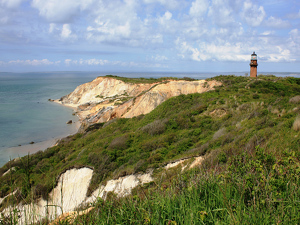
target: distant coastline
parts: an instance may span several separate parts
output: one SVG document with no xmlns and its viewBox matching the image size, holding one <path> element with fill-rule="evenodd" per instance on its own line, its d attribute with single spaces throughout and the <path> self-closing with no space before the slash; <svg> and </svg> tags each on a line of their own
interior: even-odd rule
<svg viewBox="0 0 300 225">
<path fill-rule="evenodd" d="M 2 146 L 0 146 L 0 165 L 4 165 L 8 160 L 17 157 L 43 150 L 54 145 L 60 139 L 69 135 L 77 133 L 80 124 L 75 123 L 77 127 L 68 131 L 64 131 L 59 128 L 55 130 L 51 130 L 52 134 L 41 136 L 41 132 L 37 126 L 41 123 L 38 121 L 47 122 L 51 127 L 53 122 L 64 124 L 64 129 L 69 129 L 71 125 L 65 125 L 68 120 L 74 118 L 71 115 L 70 108 L 48 102 L 49 98 L 54 99 L 58 99 L 74 90 L 78 86 L 84 83 L 89 82 L 99 76 L 103 76 L 109 74 L 113 74 L 119 76 L 136 78 L 143 77 L 148 78 L 152 77 L 155 78 L 171 76 L 176 77 L 190 77 L 196 79 L 204 79 L 218 75 L 226 75 L 230 74 L 240 76 L 245 76 L 247 72 L 210 72 L 205 73 L 163 72 L 144 73 L 132 72 L 134 73 L 126 72 L 115 73 L 107 72 L 61 72 L 31 73 L 9 73 L 1 72 L 0 75 L 1 82 L 0 83 L 1 88 L 0 97 L 0 119 L 2 134 L 0 130 L 0 138 Z M 24 87 L 24 81 L 26 85 L 32 82 L 40 82 L 43 86 L 40 91 L 34 87 L 30 87 L 24 91 L 19 89 L 13 93 L 6 92 L 3 86 L 6 83 L 10 84 L 6 87 L 9 92 L 12 86 L 16 84 L 20 87 Z M 300 77 L 300 73 L 296 72 L 258 72 L 258 74 L 272 74 L 283 77 L 288 76 Z M 29 117 L 33 117 L 32 112 L 39 112 L 39 116 L 46 113 L 45 117 L 37 118 L 32 126 Z M 64 119 L 58 115 L 53 118 L 48 117 L 60 110 L 64 111 Z M 8 99 L 13 96 L 18 102 L 15 103 Z M 46 126 L 44 130 L 47 134 L 49 126 Z M 5 125 L 11 121 L 12 124 Z M 31 142 L 36 142 L 33 144 L 28 144 Z M 41 87 L 39 83 L 37 87 Z M 15 119 L 15 115 L 19 117 Z"/>
</svg>

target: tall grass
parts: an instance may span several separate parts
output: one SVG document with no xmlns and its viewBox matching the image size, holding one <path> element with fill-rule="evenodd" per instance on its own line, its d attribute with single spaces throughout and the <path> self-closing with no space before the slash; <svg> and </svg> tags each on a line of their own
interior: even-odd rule
<svg viewBox="0 0 300 225">
<path fill-rule="evenodd" d="M 287 183 L 286 191 L 281 193 L 281 198 L 272 200 L 268 199 L 264 199 L 257 193 L 250 198 L 247 195 L 248 187 L 244 184 L 239 184 L 232 182 L 227 182 L 223 179 L 214 175 L 201 172 L 201 177 L 197 174 L 190 175 L 184 182 L 184 175 L 178 177 L 168 186 L 163 186 L 150 191 L 140 189 L 135 195 L 120 199 L 112 195 L 107 201 L 99 200 L 96 204 L 96 209 L 91 213 L 75 219 L 77 224 L 188 224 L 186 225 L 195 224 L 296 224 L 300 222 L 299 201 L 300 188 L 294 183 Z M 271 193 L 269 194 L 276 194 L 275 190 Z"/>
</svg>

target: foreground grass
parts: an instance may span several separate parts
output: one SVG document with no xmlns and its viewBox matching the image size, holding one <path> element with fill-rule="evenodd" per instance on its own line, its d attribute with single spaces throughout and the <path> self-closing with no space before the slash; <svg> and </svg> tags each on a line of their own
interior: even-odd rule
<svg viewBox="0 0 300 225">
<path fill-rule="evenodd" d="M 75 220 L 75 224 L 299 224 L 300 220 L 300 214 L 299 209 L 300 205 L 299 166 L 299 161 L 295 157 L 291 155 L 284 157 L 287 162 L 267 160 L 270 156 L 262 153 L 263 150 L 258 147 L 256 150 L 257 156 L 251 159 L 245 155 L 233 160 L 230 164 L 228 170 L 220 173 L 215 172 L 206 172 L 200 169 L 181 173 L 181 167 L 170 171 L 166 171 L 162 177 L 149 186 L 137 188 L 132 195 L 125 198 L 117 198 L 111 194 L 106 201 L 99 199 L 95 206 L 94 211 Z M 235 163 L 243 163 L 243 158 L 249 161 L 244 161 L 244 166 L 237 168 Z M 60 224 L 68 224 L 67 220 Z M 241 173 L 245 173 L 243 177 Z"/>
<path fill-rule="evenodd" d="M 78 219 L 78 224 L 222 224 L 299 224 L 299 182 L 300 136 L 298 126 L 300 96 L 300 78 L 279 78 L 272 76 L 263 76 L 256 79 L 231 76 L 219 76 L 211 79 L 222 81 L 224 85 L 213 91 L 201 94 L 182 95 L 168 100 L 148 114 L 129 119 L 117 119 L 104 124 L 96 124 L 88 128 L 85 133 L 75 135 L 62 140 L 59 145 L 7 164 L 0 169 L 0 175 L 12 167 L 16 168 L 7 175 L 0 177 L 0 191 L 1 197 L 18 190 L 16 194 L 6 199 L 2 204 L 2 208 L 9 204 L 25 203 L 41 197 L 47 198 L 48 193 L 55 187 L 57 178 L 63 172 L 71 168 L 88 166 L 93 168 L 94 172 L 89 190 L 89 194 L 102 183 L 109 179 L 134 173 L 144 172 L 150 168 L 159 168 L 170 161 L 186 157 L 206 155 L 200 170 L 184 174 L 178 173 L 162 175 L 157 172 L 156 177 L 166 177 L 148 187 L 137 189 L 133 197 L 117 199 L 113 196 L 104 202 L 99 200 L 95 210 L 90 214 Z"/>
</svg>

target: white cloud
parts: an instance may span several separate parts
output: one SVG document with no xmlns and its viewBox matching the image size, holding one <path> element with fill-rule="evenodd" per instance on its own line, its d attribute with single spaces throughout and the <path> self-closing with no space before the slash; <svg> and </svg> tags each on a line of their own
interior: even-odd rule
<svg viewBox="0 0 300 225">
<path fill-rule="evenodd" d="M 207 11 L 209 6 L 209 4 L 208 0 L 195 0 L 192 4 L 189 10 L 189 14 L 194 17 L 203 17 Z"/>
<path fill-rule="evenodd" d="M 12 60 L 7 63 L 7 64 L 16 65 L 20 65 L 33 66 L 50 65 L 58 64 L 61 62 L 59 61 L 53 62 L 47 59 L 45 59 L 39 60 L 35 59 L 33 60 Z"/>
<path fill-rule="evenodd" d="M 291 51 L 295 55 L 299 56 L 300 42 L 300 31 L 298 29 L 294 29 L 290 31 L 289 34 L 288 43 L 289 41 L 288 47 Z"/>
<path fill-rule="evenodd" d="M 168 57 L 167 57 L 163 55 L 158 55 L 158 54 L 154 56 L 152 56 L 152 60 L 157 61 L 164 61 L 168 60 Z"/>
<path fill-rule="evenodd" d="M 82 66 L 105 66 L 107 65 L 112 66 L 131 67 L 135 67 L 142 68 L 146 67 L 151 68 L 166 68 L 167 66 L 163 64 L 155 63 L 139 63 L 131 61 L 128 62 L 124 61 L 112 61 L 101 59 L 91 58 L 93 59 L 85 59 L 75 60 L 67 59 L 64 61 L 67 66 L 73 65 Z"/>
<path fill-rule="evenodd" d="M 50 23 L 49 26 L 49 31 L 48 29 L 49 33 L 53 33 L 57 28 L 56 29 L 56 24 L 54 23 Z"/>
<path fill-rule="evenodd" d="M 100 4 L 98 8 L 94 12 L 95 16 L 94 23 L 87 27 L 87 39 L 98 42 L 118 42 L 122 40 L 130 40 L 130 37 L 132 30 L 135 27 L 140 25 L 141 21 L 137 17 L 136 11 L 135 9 L 136 5 L 134 1 L 115 1 L 113 2 L 104 2 Z"/>
<path fill-rule="evenodd" d="M 286 49 L 284 49 L 280 46 L 275 46 L 276 52 L 271 54 L 265 55 L 265 61 L 270 62 L 293 62 L 297 60 L 293 58 L 292 58 L 290 50 Z"/>
<path fill-rule="evenodd" d="M 272 16 L 270 16 L 265 22 L 265 24 L 266 26 L 278 29 L 282 29 L 290 27 L 292 25 L 287 21 L 283 20 L 279 18 L 276 18 Z"/>
<path fill-rule="evenodd" d="M 78 38 L 76 34 L 72 32 L 71 26 L 70 24 L 66 24 L 58 25 L 54 23 L 50 23 L 49 25 L 48 32 L 58 39 L 58 40 L 65 41 L 69 41 L 74 42 Z"/>
<path fill-rule="evenodd" d="M 0 25 L 5 25 L 10 23 L 15 20 L 19 18 L 18 9 L 18 8 L 24 0 L 0 0 Z"/>
<path fill-rule="evenodd" d="M 171 19 L 172 17 L 172 13 L 171 13 L 168 11 L 166 11 L 164 15 L 160 18 L 161 23 L 164 24 L 164 21 L 167 21 Z"/>
<path fill-rule="evenodd" d="M 3 7 L 9 8 L 13 9 L 11 8 L 16 8 L 20 6 L 21 2 L 25 0 L 0 0 L 0 5 Z"/>
<path fill-rule="evenodd" d="M 299 19 L 300 17 L 300 11 L 299 9 L 298 13 L 289 13 L 287 16 L 288 18 L 293 19 Z"/>
<path fill-rule="evenodd" d="M 292 39 L 299 39 L 296 41 L 299 41 L 300 39 L 299 40 L 300 36 L 300 33 L 298 29 L 294 29 L 290 31 L 289 34 Z"/>
<path fill-rule="evenodd" d="M 64 24 L 61 32 L 61 37 L 65 39 L 70 37 L 72 32 L 70 29 L 70 25 L 68 24 Z"/>
<path fill-rule="evenodd" d="M 99 21 L 95 21 L 98 25 L 94 27 L 91 26 L 87 27 L 87 31 L 90 32 L 88 36 L 90 38 L 96 34 L 96 38 L 93 40 L 96 40 L 100 42 L 107 40 L 108 41 L 115 41 L 119 40 L 123 38 L 128 38 L 131 32 L 130 25 L 128 21 L 124 24 L 118 25 L 120 24 L 111 24 L 110 21 L 104 22 L 106 23 Z"/>
<path fill-rule="evenodd" d="M 266 14 L 263 6 L 258 6 L 254 4 L 249 0 L 246 0 L 244 3 L 243 8 L 241 14 L 241 16 L 246 22 L 249 26 L 256 27 L 260 25 L 263 21 L 266 16 Z"/>
<path fill-rule="evenodd" d="M 88 9 L 94 5 L 91 4 L 95 1 L 93 0 L 62 0 L 64 1 L 58 0 L 33 0 L 32 3 L 33 7 L 38 9 L 39 11 L 39 15 L 45 18 L 50 22 L 65 23 L 69 23 L 75 16 L 79 14 L 83 11 Z"/>
<path fill-rule="evenodd" d="M 47 58 L 46 52 L 40 50 L 35 44 L 39 42 L 39 46 L 48 46 L 42 49 L 58 52 L 63 55 L 63 65 L 111 66 L 137 67 L 142 65 L 152 67 L 159 66 L 160 61 L 165 63 L 171 63 L 179 57 L 194 61 L 248 61 L 253 50 L 259 52 L 262 60 L 273 62 L 278 61 L 292 61 L 300 56 L 298 52 L 300 45 L 298 24 L 300 16 L 299 8 L 294 9 L 294 14 L 283 11 L 279 13 L 274 10 L 277 3 L 252 0 L 190 0 L 186 1 L 172 0 L 67 0 L 0 0 L 0 49 L 7 43 L 18 43 L 21 47 L 15 51 L 31 53 L 35 56 L 43 54 L 42 58 Z M 116 53 L 119 60 L 123 57 L 124 61 L 109 61 L 95 58 L 95 52 L 110 53 L 111 49 Z M 45 65 L 56 62 L 37 60 L 15 60 L 10 63 Z M 154 64 L 129 62 L 124 56 L 128 54 L 132 58 L 147 59 Z M 90 56 L 79 55 L 78 57 L 87 57 L 91 59 L 69 59 L 71 48 L 78 54 L 82 52 L 87 55 L 92 52 Z M 66 51 L 59 49 L 61 45 L 55 42 L 62 42 Z M 170 62 L 167 56 L 173 56 Z M 31 3 L 32 8 L 27 7 Z M 293 21 L 287 19 L 293 17 Z M 26 5 L 21 3 L 27 1 Z M 286 28 L 291 28 L 289 32 Z M 87 49 L 82 50 L 83 46 Z M 2 56 L 1 60 L 6 57 Z"/>
<path fill-rule="evenodd" d="M 219 42 L 213 43 L 214 42 L 208 43 L 204 42 L 200 42 L 193 46 L 185 41 L 177 39 L 175 43 L 176 44 L 182 58 L 186 58 L 195 61 L 205 61 L 209 60 L 214 61 L 245 61 L 249 60 L 249 52 L 250 52 L 249 48 L 242 43 L 238 42 L 239 43 L 232 44 L 229 42 L 217 43 Z"/>
<path fill-rule="evenodd" d="M 165 6 L 169 9 L 174 9 L 180 6 L 181 3 L 182 5 L 182 1 L 180 4 L 178 0 L 143 0 L 144 3 L 149 4 L 155 4 L 157 3 Z"/>
<path fill-rule="evenodd" d="M 272 35 L 276 32 L 272 31 L 263 31 L 265 32 L 261 33 L 261 35 L 266 36 Z"/>
<path fill-rule="evenodd" d="M 96 59 L 88 59 L 87 61 L 86 59 L 86 64 L 91 65 L 103 65 L 108 64 L 109 61 L 108 60 Z"/>
<path fill-rule="evenodd" d="M 74 34 L 72 34 L 72 32 L 71 28 L 69 24 L 64 24 L 62 28 L 61 33 L 60 35 L 62 39 L 67 40 L 65 39 L 72 40 L 73 40 L 77 38 L 78 37 Z"/>
<path fill-rule="evenodd" d="M 69 66 L 72 62 L 72 60 L 70 59 L 66 59 L 65 58 L 64 63 Z"/>
<path fill-rule="evenodd" d="M 211 6 L 209 7 L 208 16 L 212 19 L 214 23 L 222 27 L 225 26 L 229 25 L 235 22 L 234 16 L 233 13 L 233 9 L 229 3 L 228 5 L 228 0 L 212 0 Z"/>
</svg>

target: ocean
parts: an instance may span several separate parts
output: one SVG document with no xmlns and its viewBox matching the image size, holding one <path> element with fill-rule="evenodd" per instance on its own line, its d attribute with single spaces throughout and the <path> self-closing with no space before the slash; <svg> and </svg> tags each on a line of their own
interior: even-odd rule
<svg viewBox="0 0 300 225">
<path fill-rule="evenodd" d="M 73 109 L 47 100 L 50 99 L 57 99 L 73 91 L 79 85 L 91 81 L 97 77 L 112 73 L 97 72 L 47 72 L 43 73 L 0 73 L 0 166 L 2 166 L 11 159 L 33 153 L 39 150 L 43 150 L 56 142 L 60 138 L 76 133 L 79 125 L 78 117 L 72 115 Z M 171 76 L 174 77 L 189 77 L 199 79 L 203 79 L 215 76 L 222 73 L 155 73 L 113 73 L 114 75 L 129 77 L 139 77 L 154 78 Z M 273 74 L 277 76 L 289 76 L 300 77 L 300 73 L 264 73 L 267 74 Z M 223 75 L 233 74 L 243 76 L 245 72 L 241 73 L 223 73 Z M 70 126 L 65 123 L 72 119 L 74 123 Z M 29 143 L 34 141 L 34 145 Z"/>
</svg>

